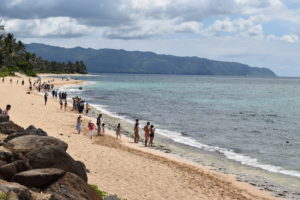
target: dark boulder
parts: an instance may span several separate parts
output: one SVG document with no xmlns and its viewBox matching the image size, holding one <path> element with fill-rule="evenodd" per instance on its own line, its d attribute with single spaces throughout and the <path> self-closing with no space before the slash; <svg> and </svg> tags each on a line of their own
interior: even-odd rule
<svg viewBox="0 0 300 200">
<path fill-rule="evenodd" d="M 25 131 L 23 130 L 25 129 L 11 121 L 8 121 L 0 123 L 0 132 L 4 134 L 12 134 L 10 133 Z"/>
<path fill-rule="evenodd" d="M 12 162 L 13 160 L 13 154 L 9 152 L 3 151 L 0 150 L 0 160 L 8 162 Z"/>
<path fill-rule="evenodd" d="M 7 142 L 17 137 L 19 137 L 27 135 L 45 136 L 47 136 L 47 133 L 41 129 L 37 129 L 32 125 L 31 125 L 26 129 L 24 130 L 26 131 L 12 133 L 5 138 L 4 141 L 5 142 Z"/>
<path fill-rule="evenodd" d="M 85 181 L 87 181 L 87 177 L 85 165 L 81 162 L 79 161 L 75 161 L 70 155 L 60 148 L 58 148 L 54 146 L 45 146 L 38 149 L 34 150 L 26 154 L 25 156 L 28 160 L 29 164 L 31 165 L 33 169 L 46 168 L 58 168 L 68 172 L 72 172 L 80 177 Z"/>
<path fill-rule="evenodd" d="M 7 162 L 0 160 L 0 167 L 7 164 Z"/>
<path fill-rule="evenodd" d="M 0 114 L 0 123 L 4 122 L 8 122 L 9 120 L 9 116 L 7 115 Z"/>
<path fill-rule="evenodd" d="M 48 187 L 46 191 L 44 192 L 52 194 L 51 200 L 99 200 L 103 200 L 102 199 L 88 184 L 75 174 L 67 172 L 64 176 L 54 183 Z"/>
<path fill-rule="evenodd" d="M 3 199 L 7 199 L 24 200 L 32 200 L 32 197 L 29 189 L 21 185 L 16 183 L 8 182 L 1 180 L 0 181 L 0 192 L 7 196 Z"/>
<path fill-rule="evenodd" d="M 43 130 L 39 128 L 38 129 L 32 125 L 31 125 L 27 128 L 26 128 L 25 132 L 30 133 L 30 135 L 47 136 L 48 136 L 46 132 Z"/>
<path fill-rule="evenodd" d="M 14 153 L 24 153 L 24 154 L 41 147 L 48 146 L 54 146 L 63 150 L 64 151 L 66 151 L 68 147 L 67 143 L 53 137 L 47 136 L 40 137 L 42 136 L 26 135 L 28 136 L 23 136 L 15 138 L 11 140 L 4 144 L 4 148 L 5 147 L 10 150 Z"/>
<path fill-rule="evenodd" d="M 21 172 L 28 170 L 32 169 L 31 168 L 27 163 L 21 160 L 19 160 L 2 166 L 0 168 L 0 176 L 4 178 L 6 180 L 10 181 L 15 174 Z"/>
<path fill-rule="evenodd" d="M 12 179 L 12 181 L 19 183 L 28 187 L 33 187 L 42 188 L 49 185 L 60 178 L 61 177 L 65 174 L 65 171 L 60 169 L 54 168 L 46 168 L 44 169 L 35 169 L 22 172 L 16 174 Z"/>
<path fill-rule="evenodd" d="M 118 195 L 110 195 L 106 197 L 105 196 L 104 200 L 123 200 L 121 199 L 118 197 L 116 196 Z"/>
</svg>

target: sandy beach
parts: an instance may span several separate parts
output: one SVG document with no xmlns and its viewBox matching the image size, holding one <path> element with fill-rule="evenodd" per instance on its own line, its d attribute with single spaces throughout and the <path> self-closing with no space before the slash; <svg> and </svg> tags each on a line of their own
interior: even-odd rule
<svg viewBox="0 0 300 200">
<path fill-rule="evenodd" d="M 25 78 L 25 86 L 21 86 L 20 82 L 24 77 L 13 77 L 13 82 L 11 85 L 7 76 L 4 83 L 0 82 L 0 106 L 3 110 L 6 104 L 12 104 L 12 109 L 10 115 L 12 121 L 24 127 L 31 125 L 44 129 L 50 135 L 58 138 L 68 143 L 68 153 L 76 159 L 84 162 L 89 171 L 88 175 L 89 183 L 98 185 L 103 190 L 129 200 L 205 200 L 226 199 L 231 200 L 235 199 L 244 200 L 250 199 L 257 200 L 277 199 L 270 193 L 263 191 L 249 184 L 237 181 L 233 176 L 215 172 L 206 167 L 201 166 L 170 154 L 163 153 L 153 149 L 143 147 L 143 144 L 134 144 L 131 139 L 123 136 L 121 141 L 115 140 L 115 134 L 112 130 L 108 130 L 106 137 L 100 137 L 90 140 L 87 136 L 87 121 L 92 119 L 84 115 L 84 133 L 77 135 L 75 129 L 75 125 L 78 114 L 71 111 L 70 107 L 65 111 L 60 111 L 58 100 L 49 96 L 47 106 L 44 105 L 44 101 L 42 96 L 34 91 L 28 94 L 28 78 Z M 57 86 L 68 84 L 83 84 L 78 80 L 67 80 L 56 79 L 53 83 Z M 43 75 L 42 80 L 47 81 L 54 78 L 47 78 Z M 19 79 L 19 85 L 15 84 L 17 79 Z M 140 133 L 142 137 L 142 129 Z"/>
</svg>

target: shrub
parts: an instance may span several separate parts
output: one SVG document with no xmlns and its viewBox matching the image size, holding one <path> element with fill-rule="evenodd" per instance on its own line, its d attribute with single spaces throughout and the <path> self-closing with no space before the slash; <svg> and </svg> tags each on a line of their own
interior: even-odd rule
<svg viewBox="0 0 300 200">
<path fill-rule="evenodd" d="M 98 195 L 103 198 L 105 198 L 108 194 L 105 192 L 100 190 L 97 185 L 92 184 L 88 185 L 94 190 L 95 190 Z"/>
</svg>

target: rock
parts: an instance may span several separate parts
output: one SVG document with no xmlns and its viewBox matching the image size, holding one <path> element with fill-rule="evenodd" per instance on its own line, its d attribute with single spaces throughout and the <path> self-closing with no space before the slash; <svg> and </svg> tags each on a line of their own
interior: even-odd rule
<svg viewBox="0 0 300 200">
<path fill-rule="evenodd" d="M 0 123 L 4 122 L 8 122 L 9 120 L 9 116 L 7 115 L 0 114 Z"/>
<path fill-rule="evenodd" d="M 4 199 L 11 200 L 9 199 L 20 200 L 32 200 L 31 194 L 28 188 L 25 187 L 21 185 L 16 183 L 8 182 L 1 180 L 0 181 L 0 192 L 4 193 L 6 196 L 6 198 Z"/>
<path fill-rule="evenodd" d="M 47 133 L 41 129 L 37 129 L 32 125 L 28 127 L 25 131 L 12 133 L 7 137 L 4 140 L 4 142 L 7 142 L 17 137 L 19 137 L 27 135 L 45 136 L 47 136 Z"/>
<path fill-rule="evenodd" d="M 0 167 L 7 164 L 7 162 L 0 160 Z"/>
<path fill-rule="evenodd" d="M 31 165 L 33 169 L 44 168 L 56 168 L 61 169 L 67 172 L 71 172 L 77 175 L 83 179 L 85 181 L 87 181 L 87 177 L 85 165 L 81 162 L 79 161 L 75 161 L 70 155 L 60 148 L 58 148 L 54 146 L 45 146 L 38 149 L 34 150 L 26 154 L 25 156 L 28 160 L 29 164 Z"/>
<path fill-rule="evenodd" d="M 48 134 L 43 130 L 39 128 L 38 129 L 36 128 L 32 125 L 31 125 L 24 131 L 30 133 L 30 135 L 46 136 L 48 136 Z"/>
<path fill-rule="evenodd" d="M 122 200 L 119 198 L 115 195 L 110 195 L 106 197 L 105 196 L 104 200 Z"/>
<path fill-rule="evenodd" d="M 45 192 L 48 193 L 52 194 L 51 200 L 99 200 L 103 200 L 102 199 L 88 184 L 75 174 L 67 172 L 64 176 L 54 183 L 47 188 Z"/>
<path fill-rule="evenodd" d="M 42 188 L 52 183 L 57 180 L 65 174 L 65 171 L 60 169 L 54 168 L 47 168 L 43 169 L 35 169 L 22 172 L 16 174 L 12 179 L 12 181 L 19 183 L 28 187 L 33 187 Z"/>
<path fill-rule="evenodd" d="M 4 134 L 11 134 L 11 133 L 24 131 L 24 128 L 21 127 L 14 123 L 15 122 L 9 121 L 4 122 L 0 123 L 0 132 Z"/>
<path fill-rule="evenodd" d="M 31 167 L 25 162 L 21 160 L 19 160 L 2 166 L 0 168 L 0 176 L 4 178 L 6 180 L 10 181 L 13 176 L 17 173 L 25 171 L 31 169 Z"/>
<path fill-rule="evenodd" d="M 13 160 L 13 154 L 12 154 L 9 152 L 1 151 L 0 149 L 0 160 L 8 162 L 12 162 Z"/>
<path fill-rule="evenodd" d="M 66 143 L 60 140 L 53 137 L 47 136 L 40 137 L 42 136 L 26 135 L 28 136 L 23 136 L 15 138 L 7 142 L 4 146 L 5 147 L 10 150 L 14 153 L 24 153 L 24 154 L 44 146 L 54 146 L 59 148 L 65 151 L 67 150 L 68 146 Z"/>
</svg>

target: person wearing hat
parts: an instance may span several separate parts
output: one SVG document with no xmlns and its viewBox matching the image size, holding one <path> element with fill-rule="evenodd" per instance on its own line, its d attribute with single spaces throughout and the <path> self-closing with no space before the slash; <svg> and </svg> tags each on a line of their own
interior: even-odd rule
<svg viewBox="0 0 300 200">
<path fill-rule="evenodd" d="M 81 115 L 79 115 L 77 119 L 76 128 L 76 129 L 78 132 L 79 135 L 80 133 L 80 132 L 82 129 L 82 122 Z"/>
</svg>

